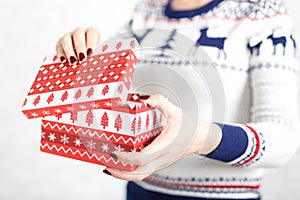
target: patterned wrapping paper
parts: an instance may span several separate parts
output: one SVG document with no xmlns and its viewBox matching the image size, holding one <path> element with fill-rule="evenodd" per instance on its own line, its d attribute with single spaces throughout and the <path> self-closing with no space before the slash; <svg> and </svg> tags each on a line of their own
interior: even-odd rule
<svg viewBox="0 0 300 200">
<path fill-rule="evenodd" d="M 132 152 L 139 151 L 150 143 L 160 133 L 163 128 L 165 119 L 159 110 L 151 108 L 147 105 L 143 103 L 135 101 L 129 101 L 125 104 L 116 103 L 114 106 L 108 100 L 106 108 L 82 111 L 77 111 L 74 113 L 66 113 L 59 117 L 51 116 L 42 121 L 41 151 L 84 161 L 130 171 L 134 170 L 136 166 L 131 165 L 117 161 L 110 157 L 109 154 L 114 151 L 123 151 Z"/>
<path fill-rule="evenodd" d="M 42 130 L 40 148 L 42 152 L 50 153 L 79 160 L 131 171 L 137 167 L 135 166 L 117 161 L 110 157 L 109 154 L 114 151 L 139 151 L 151 142 L 162 131 L 165 120 L 163 115 L 159 110 L 151 108 L 146 104 L 139 101 L 137 94 L 128 94 L 137 58 L 133 50 L 137 45 L 136 39 L 127 39 L 120 41 L 115 41 L 110 44 L 104 44 L 95 50 L 98 54 L 88 57 L 84 62 L 71 65 L 67 62 L 59 62 L 56 56 L 50 56 L 46 57 L 23 104 L 22 111 L 28 118 L 43 118 L 41 129 Z"/>
<path fill-rule="evenodd" d="M 124 104 L 127 97 L 132 77 L 137 59 L 132 50 L 136 43 L 136 40 L 132 39 L 131 40 L 119 41 L 114 47 L 113 52 L 104 52 L 113 49 L 106 44 L 102 46 L 102 53 L 98 55 L 94 55 L 87 58 L 84 62 L 71 65 L 67 62 L 58 62 L 56 56 L 46 57 L 44 63 L 40 68 L 33 84 L 23 104 L 22 109 L 23 113 L 29 118 L 37 118 L 52 115 L 60 115 L 69 112 L 71 108 L 76 109 L 93 109 L 92 103 L 103 103 L 107 99 L 115 98 L 121 99 Z"/>
</svg>

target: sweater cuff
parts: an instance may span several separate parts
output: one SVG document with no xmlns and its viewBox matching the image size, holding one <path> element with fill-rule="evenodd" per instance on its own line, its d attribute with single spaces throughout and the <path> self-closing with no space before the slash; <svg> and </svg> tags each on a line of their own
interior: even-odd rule
<svg viewBox="0 0 300 200">
<path fill-rule="evenodd" d="M 241 128 L 242 127 L 223 124 L 218 124 L 222 130 L 222 138 L 220 143 L 218 147 L 212 152 L 206 155 L 206 157 L 213 159 L 214 159 L 225 162 L 230 162 L 240 157 L 246 150 L 248 146 L 248 138 L 246 132 Z"/>
<path fill-rule="evenodd" d="M 241 167 L 248 166 L 259 161 L 262 156 L 265 149 L 265 144 L 262 133 L 258 132 L 253 128 L 248 125 L 234 126 L 235 125 L 218 124 L 222 130 L 222 138 L 217 148 L 212 152 L 206 155 L 206 157 L 224 162 L 237 167 Z"/>
</svg>

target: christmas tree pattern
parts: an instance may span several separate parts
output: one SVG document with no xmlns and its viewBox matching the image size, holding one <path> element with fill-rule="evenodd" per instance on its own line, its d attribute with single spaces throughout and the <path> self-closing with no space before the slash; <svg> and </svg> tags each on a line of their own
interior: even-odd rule
<svg viewBox="0 0 300 200">
<path fill-rule="evenodd" d="M 106 112 L 105 111 L 101 119 L 101 124 L 103 127 L 103 129 L 107 128 L 105 127 L 108 126 L 108 122 L 109 120 Z"/>
<path fill-rule="evenodd" d="M 76 100 L 80 98 L 82 93 L 81 89 L 80 89 L 78 90 L 77 90 L 74 97 Z"/>
<path fill-rule="evenodd" d="M 58 119 L 59 121 L 62 116 L 62 113 L 58 113 L 55 115 L 57 117 L 57 121 Z"/>
<path fill-rule="evenodd" d="M 149 114 L 147 114 L 146 119 L 146 129 L 150 128 L 149 127 Z"/>
<path fill-rule="evenodd" d="M 122 94 L 123 90 L 123 85 L 122 84 L 120 85 L 119 86 L 117 90 L 118 93 L 121 94 Z"/>
<path fill-rule="evenodd" d="M 61 98 L 61 101 L 64 102 L 68 97 L 68 93 L 69 92 L 65 91 Z"/>
<path fill-rule="evenodd" d="M 109 86 L 107 85 L 103 88 L 102 93 L 104 97 L 109 91 Z"/>
<path fill-rule="evenodd" d="M 77 122 L 78 112 L 74 110 L 74 111 L 71 112 L 70 120 L 74 123 L 76 120 Z"/>
<path fill-rule="evenodd" d="M 47 99 L 47 103 L 49 104 L 53 101 L 54 97 L 54 94 L 53 93 L 50 95 L 49 96 Z"/>
<path fill-rule="evenodd" d="M 92 87 L 88 90 L 87 95 L 87 96 L 89 99 L 92 95 L 93 97 L 94 92 L 94 88 Z"/>
<path fill-rule="evenodd" d="M 139 116 L 138 123 L 138 132 L 140 132 L 141 128 L 141 116 Z"/>
<path fill-rule="evenodd" d="M 88 125 L 89 127 L 92 123 L 93 124 L 94 117 L 92 112 L 93 111 L 89 110 L 86 116 L 86 122 Z"/>
<path fill-rule="evenodd" d="M 34 99 L 33 105 L 36 106 L 38 103 L 39 105 L 40 99 L 40 95 L 38 96 Z"/>
<path fill-rule="evenodd" d="M 134 135 L 136 132 L 136 116 L 132 122 L 131 126 L 131 130 Z"/>
<path fill-rule="evenodd" d="M 154 110 L 153 119 L 153 126 L 155 126 L 157 121 L 157 116 L 155 111 Z"/>
<path fill-rule="evenodd" d="M 119 131 L 122 127 L 122 120 L 120 114 L 119 114 L 115 120 L 114 128 L 118 129 L 116 130 Z"/>
<path fill-rule="evenodd" d="M 22 106 L 24 107 L 27 103 L 27 97 L 24 101 Z"/>
</svg>

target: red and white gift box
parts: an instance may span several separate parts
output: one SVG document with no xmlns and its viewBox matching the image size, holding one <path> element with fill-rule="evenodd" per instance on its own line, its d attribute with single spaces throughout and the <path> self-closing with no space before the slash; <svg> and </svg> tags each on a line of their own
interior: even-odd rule
<svg viewBox="0 0 300 200">
<path fill-rule="evenodd" d="M 128 49 L 121 50 L 121 45 L 125 42 L 119 42 L 116 46 L 116 51 L 104 53 L 92 56 L 83 62 L 71 65 L 67 62 L 64 63 L 58 62 L 56 57 L 45 58 L 45 63 L 41 66 L 33 84 L 23 104 L 22 111 L 29 118 L 35 118 L 53 115 L 60 115 L 64 113 L 70 112 L 70 107 L 77 109 L 80 107 L 86 107 L 83 109 L 94 109 L 88 106 L 93 105 L 91 102 L 100 103 L 112 98 L 121 99 L 124 104 L 127 97 L 132 77 L 137 59 L 135 55 L 131 49 Z M 130 48 L 134 46 L 136 40 L 130 40 Z M 102 50 L 107 50 L 107 45 L 104 45 Z M 51 58 L 54 62 L 48 63 Z"/>
<path fill-rule="evenodd" d="M 38 118 L 43 117 L 42 124 L 41 146 L 41 151 L 88 162 L 99 164 L 129 171 L 134 170 L 136 166 L 120 162 L 110 157 L 109 154 L 114 151 L 139 151 L 150 143 L 162 131 L 165 120 L 163 115 L 159 110 L 151 108 L 146 104 L 139 102 L 137 95 L 128 95 L 132 77 L 137 59 L 132 49 L 134 48 L 137 43 L 135 39 L 128 39 L 123 41 L 119 41 L 114 45 L 105 44 L 98 48 L 102 52 L 98 55 L 94 55 L 87 58 L 84 62 L 73 65 L 66 63 L 58 62 L 56 56 L 52 57 L 46 57 L 23 104 L 22 111 L 28 118 Z"/>
<path fill-rule="evenodd" d="M 117 104 L 113 107 L 109 101 L 106 108 L 82 111 L 76 111 L 76 114 L 72 113 L 66 113 L 58 117 L 53 116 L 47 117 L 42 122 L 42 128 L 41 151 L 71 158 L 125 170 L 134 170 L 136 166 L 119 162 L 108 155 L 114 151 L 124 151 L 133 152 L 141 150 L 145 146 L 146 146 L 163 130 L 164 118 L 161 112 L 157 109 L 153 109 L 141 102 L 134 102 L 128 101 L 125 105 L 121 104 Z"/>
</svg>

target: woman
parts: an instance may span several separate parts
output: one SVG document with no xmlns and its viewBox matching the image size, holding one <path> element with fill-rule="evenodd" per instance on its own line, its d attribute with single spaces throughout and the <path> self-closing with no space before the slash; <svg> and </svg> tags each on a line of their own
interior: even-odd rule
<svg viewBox="0 0 300 200">
<path fill-rule="evenodd" d="M 168 125 L 161 135 L 155 141 L 140 152 L 136 153 L 114 152 L 111 156 L 119 161 L 139 165 L 137 171 L 129 172 L 108 168 L 103 172 L 114 177 L 135 182 L 128 182 L 127 200 L 173 199 L 260 199 L 259 188 L 265 169 L 271 167 L 279 167 L 286 163 L 294 153 L 299 143 L 299 126 L 297 98 L 297 75 L 298 65 L 295 57 L 296 48 L 291 21 L 282 0 L 247 1 L 231 0 L 142 0 L 137 5 L 135 11 L 127 29 L 142 44 L 147 38 L 151 38 L 151 31 L 146 31 L 141 35 L 135 34 L 135 30 L 141 28 L 148 30 L 155 28 L 166 28 L 186 35 L 194 41 L 194 46 L 187 54 L 197 51 L 198 47 L 203 48 L 212 60 L 212 64 L 207 66 L 216 68 L 221 78 L 225 94 L 225 118 L 223 122 L 212 123 L 208 124 L 198 119 L 196 137 L 178 153 L 167 151 L 162 153 L 170 153 L 163 159 L 158 160 L 162 154 L 154 156 L 146 156 L 161 149 L 161 145 L 169 146 L 169 138 L 179 137 L 182 110 L 161 95 L 141 96 L 140 100 L 161 110 L 168 118 Z M 91 54 L 100 41 L 100 32 L 94 28 L 79 28 L 66 34 L 57 42 L 57 53 L 62 61 L 67 60 L 72 64 L 82 61 Z M 188 131 L 188 127 L 183 124 L 182 129 Z M 171 41 L 172 33 L 165 41 Z M 205 155 L 205 159 L 199 159 L 199 155 Z"/>
</svg>

